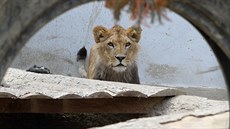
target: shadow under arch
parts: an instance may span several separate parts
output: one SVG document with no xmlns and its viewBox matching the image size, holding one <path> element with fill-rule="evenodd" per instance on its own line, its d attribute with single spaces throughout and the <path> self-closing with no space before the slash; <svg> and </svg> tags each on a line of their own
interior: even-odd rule
<svg viewBox="0 0 230 129">
<path fill-rule="evenodd" d="M 59 15 L 65 12 L 70 9 L 90 2 L 97 1 L 104 1 L 102 0 L 49 0 L 51 1 L 43 0 L 38 0 L 37 2 L 24 0 L 18 1 L 5 1 L 0 4 L 0 10 L 6 14 L 0 16 L 0 21 L 2 22 L 0 28 L 0 63 L 1 61 L 0 70 L 0 80 L 1 80 L 7 69 L 12 62 L 15 56 L 30 38 L 41 28 L 47 23 Z M 177 13 L 186 19 L 196 27 L 206 39 L 209 45 L 210 45 L 218 59 L 219 63 L 221 64 L 224 75 L 228 88 L 230 87 L 230 21 L 229 23 L 230 15 L 230 10 L 224 8 L 230 6 L 229 0 L 223 0 L 218 2 L 211 0 L 204 1 L 194 0 L 170 0 L 168 8 Z M 212 9 L 219 9 L 220 11 L 216 11 Z M 224 18 L 219 18 L 219 15 L 223 17 Z"/>
</svg>

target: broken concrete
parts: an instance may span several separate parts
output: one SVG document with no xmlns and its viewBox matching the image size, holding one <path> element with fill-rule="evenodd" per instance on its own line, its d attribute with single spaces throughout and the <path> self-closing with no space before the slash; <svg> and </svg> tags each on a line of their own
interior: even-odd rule
<svg viewBox="0 0 230 129">
<path fill-rule="evenodd" d="M 229 122 L 229 112 L 222 112 L 224 113 L 220 113 L 213 115 L 209 115 L 200 117 L 194 116 L 187 116 L 178 121 L 172 122 L 171 122 L 164 124 L 166 127 L 170 127 L 176 129 L 192 128 L 199 129 L 207 128 L 214 129 L 228 128 Z"/>
<path fill-rule="evenodd" d="M 138 128 L 143 129 L 172 129 L 177 128 L 175 129 L 194 128 L 199 129 L 208 128 L 217 129 L 228 128 L 229 124 L 229 108 L 228 101 L 219 101 L 209 100 L 205 98 L 192 96 L 187 96 L 181 95 L 183 96 L 179 96 L 172 98 L 163 101 L 161 105 L 153 111 L 158 113 L 159 116 L 145 118 L 133 119 L 128 121 L 115 124 L 102 127 L 94 128 L 95 129 L 119 129 L 117 128 L 128 129 Z"/>
<path fill-rule="evenodd" d="M 229 108 L 228 101 L 224 101 L 212 100 L 202 97 L 193 96 L 183 95 L 179 95 L 181 96 L 177 96 L 170 98 L 166 99 L 153 109 L 153 114 L 156 115 L 170 115 L 174 114 L 183 113 L 192 112 L 196 110 L 217 109 L 221 111 L 224 111 Z"/>
<path fill-rule="evenodd" d="M 128 121 L 115 124 L 102 127 L 94 128 L 93 129 L 140 129 L 184 129 L 188 128 L 195 129 L 227 129 L 229 125 L 229 112 L 227 111 L 225 112 L 220 112 L 216 114 L 208 113 L 202 116 L 191 114 L 186 114 L 188 115 L 182 114 L 178 114 L 178 119 L 169 119 L 165 118 L 165 116 L 146 118 L 142 118 L 130 120 Z M 175 117 L 173 115 L 169 117 Z M 160 122 L 163 121 L 165 122 Z"/>
</svg>

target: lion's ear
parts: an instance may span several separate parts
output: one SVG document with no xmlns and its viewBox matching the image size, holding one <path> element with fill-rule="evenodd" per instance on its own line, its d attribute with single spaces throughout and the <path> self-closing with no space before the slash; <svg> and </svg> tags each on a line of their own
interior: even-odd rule
<svg viewBox="0 0 230 129">
<path fill-rule="evenodd" d="M 139 42 L 141 37 L 141 33 L 142 31 L 141 27 L 137 26 L 139 27 L 135 26 L 133 26 L 127 29 L 127 34 L 129 38 L 135 42 Z"/>
<path fill-rule="evenodd" d="M 109 32 L 105 27 L 101 26 L 96 26 L 93 30 L 94 38 L 96 43 L 102 42 L 102 41 L 106 40 L 109 36 Z"/>
</svg>

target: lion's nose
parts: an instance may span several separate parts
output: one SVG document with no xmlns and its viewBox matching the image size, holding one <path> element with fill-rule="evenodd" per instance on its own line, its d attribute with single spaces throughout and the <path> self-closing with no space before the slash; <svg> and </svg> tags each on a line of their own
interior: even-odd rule
<svg viewBox="0 0 230 129">
<path fill-rule="evenodd" d="M 125 60 L 125 56 L 115 56 L 121 63 L 124 58 Z"/>
</svg>

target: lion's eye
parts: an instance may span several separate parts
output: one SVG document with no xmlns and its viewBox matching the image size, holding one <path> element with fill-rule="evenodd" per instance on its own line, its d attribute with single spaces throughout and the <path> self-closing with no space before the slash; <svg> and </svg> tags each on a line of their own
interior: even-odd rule
<svg viewBox="0 0 230 129">
<path fill-rule="evenodd" d="M 129 42 L 125 44 L 125 48 L 129 48 L 131 45 L 131 43 Z"/>
<path fill-rule="evenodd" d="M 111 42 L 109 42 L 108 45 L 110 48 L 114 48 L 114 44 Z"/>
</svg>

